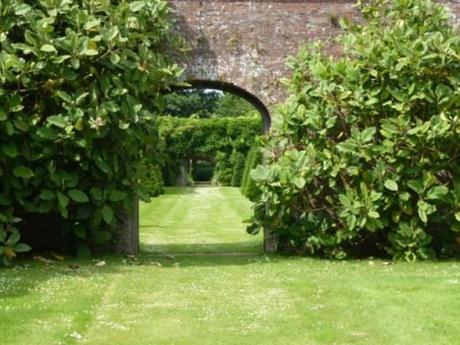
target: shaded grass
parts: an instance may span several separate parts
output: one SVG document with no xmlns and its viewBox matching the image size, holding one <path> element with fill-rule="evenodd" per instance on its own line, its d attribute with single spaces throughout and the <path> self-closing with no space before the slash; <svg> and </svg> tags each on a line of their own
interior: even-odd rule
<svg viewBox="0 0 460 345">
<path fill-rule="evenodd" d="M 145 251 L 135 259 L 112 256 L 102 257 L 108 264 L 98 267 L 93 260 L 75 262 L 80 266 L 75 270 L 68 267 L 73 260 L 46 265 L 27 261 L 14 269 L 0 269 L 0 338 L 4 344 L 21 345 L 77 344 L 190 345 L 239 344 L 348 345 L 456 345 L 460 343 L 460 264 L 456 261 L 388 264 L 382 261 L 331 261 L 297 257 L 265 256 L 254 246 L 252 255 L 243 255 L 246 241 L 259 243 L 260 239 L 249 237 L 238 229 L 239 236 L 222 231 L 223 227 L 201 224 L 206 232 L 218 231 L 208 243 L 208 255 L 183 255 L 203 250 L 195 237 L 170 227 L 182 245 L 174 244 L 172 234 L 155 234 L 159 227 L 143 233 L 144 249 L 152 248 L 154 252 Z M 178 201 L 169 200 L 169 195 L 162 199 L 174 210 L 160 204 L 161 225 L 167 228 L 173 223 L 190 222 L 174 213 L 186 207 Z M 240 224 L 245 201 L 237 195 L 236 190 L 217 189 L 207 194 L 208 200 L 227 195 L 238 210 L 229 211 L 236 219 L 225 221 Z M 153 239 L 160 241 L 164 249 L 173 248 L 180 252 L 175 256 L 163 255 L 147 242 Z M 236 244 L 234 255 L 220 256 L 215 253 L 228 241 Z M 143 215 L 142 222 L 158 222 L 158 218 Z M 175 194 L 185 202 L 184 194 Z M 195 192 L 187 191 L 187 196 L 193 196 Z M 182 217 L 194 214 L 185 212 Z M 216 215 L 213 221 L 221 222 Z"/>
</svg>

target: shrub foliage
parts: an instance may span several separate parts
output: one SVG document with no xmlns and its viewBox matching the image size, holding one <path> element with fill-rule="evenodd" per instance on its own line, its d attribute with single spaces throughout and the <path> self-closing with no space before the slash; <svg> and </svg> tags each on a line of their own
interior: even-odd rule
<svg viewBox="0 0 460 345">
<path fill-rule="evenodd" d="M 110 240 L 117 222 L 116 215 L 119 208 L 127 208 L 132 197 L 143 194 L 139 186 L 134 162 L 138 162 L 142 151 L 157 145 L 150 137 L 152 116 L 150 105 L 153 98 L 179 75 L 179 67 L 169 64 L 163 52 L 181 42 L 172 35 L 166 2 L 162 0 L 140 1 L 41 0 L 33 2 L 2 0 L 0 4 L 0 161 L 0 239 L 4 238 L 5 229 L 18 217 L 26 218 L 31 214 L 58 214 L 65 225 L 56 230 L 67 228 L 83 243 L 101 243 Z M 13 256 L 13 250 L 3 248 L 0 255 Z"/>
<path fill-rule="evenodd" d="M 342 21 L 346 32 L 337 40 L 343 49 L 339 58 L 328 57 L 318 44 L 309 45 L 300 51 L 297 57 L 290 60 L 293 76 L 289 83 L 292 96 L 280 110 L 284 121 L 281 128 L 266 142 L 267 166 L 258 166 L 253 175 L 263 193 L 255 211 L 251 232 L 264 228 L 274 231 L 283 243 L 289 242 L 302 252 L 338 257 L 356 254 L 389 254 L 398 259 L 411 260 L 453 255 L 459 252 L 460 215 L 460 36 L 451 26 L 446 12 L 442 6 L 427 0 L 370 0 L 359 4 L 365 21 L 361 24 Z"/>
</svg>

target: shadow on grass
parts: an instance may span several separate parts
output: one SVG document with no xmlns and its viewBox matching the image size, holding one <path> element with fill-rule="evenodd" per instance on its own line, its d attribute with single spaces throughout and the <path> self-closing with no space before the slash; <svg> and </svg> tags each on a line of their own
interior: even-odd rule
<svg viewBox="0 0 460 345">
<path fill-rule="evenodd" d="M 154 244 L 142 243 L 140 244 L 142 252 L 153 254 L 166 254 L 170 253 L 172 254 L 176 253 L 185 254 L 205 254 L 209 253 L 216 254 L 240 253 L 249 254 L 263 254 L 263 244 L 259 241 L 243 241 L 241 242 L 233 242 L 211 243 L 182 243 L 160 244 Z"/>
<path fill-rule="evenodd" d="M 108 275 L 112 279 L 116 276 L 122 275 L 128 278 L 132 274 L 154 274 L 157 269 L 177 269 L 189 267 L 204 267 L 237 266 L 264 264 L 286 260 L 283 256 L 264 254 L 260 251 L 251 253 L 234 252 L 230 253 L 214 252 L 200 253 L 180 253 L 172 254 L 147 252 L 143 251 L 136 256 L 116 255 L 99 255 L 85 260 L 69 257 L 62 261 L 54 261 L 47 264 L 26 258 L 16 261 L 12 267 L 0 267 L 0 305 L 2 300 L 13 299 L 25 295 L 34 294 L 44 286 L 48 280 L 72 278 L 81 279 L 89 279 Z M 97 265 L 103 261 L 104 265 Z"/>
<path fill-rule="evenodd" d="M 121 255 L 106 255 L 102 256 L 96 256 L 89 259 L 79 259 L 72 257 L 68 257 L 62 261 L 56 261 L 50 260 L 46 263 L 31 259 L 23 259 L 15 261 L 11 267 L 0 267 L 0 305 L 3 298 L 13 298 L 28 294 L 33 293 L 41 286 L 45 285 L 46 281 L 50 280 L 70 278 L 87 279 L 91 279 L 97 276 L 106 275 L 114 275 L 123 274 L 122 266 L 126 266 L 127 262 L 125 257 Z M 105 265 L 100 265 L 100 261 L 105 261 Z"/>
<path fill-rule="evenodd" d="M 192 194 L 196 194 L 198 193 L 197 190 L 199 188 L 206 188 L 204 187 L 165 187 L 165 193 L 159 196 L 165 195 L 163 196 L 174 195 Z"/>
</svg>

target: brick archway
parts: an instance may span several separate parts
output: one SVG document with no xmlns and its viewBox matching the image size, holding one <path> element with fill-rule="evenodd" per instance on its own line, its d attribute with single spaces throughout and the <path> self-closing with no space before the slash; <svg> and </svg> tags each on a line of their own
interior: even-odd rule
<svg viewBox="0 0 460 345">
<path fill-rule="evenodd" d="M 185 68 L 184 80 L 190 80 L 192 85 L 212 88 L 210 83 L 217 85 L 217 89 L 232 87 L 230 91 L 241 90 L 243 98 L 252 99 L 264 118 L 264 128 L 269 129 L 269 109 L 285 98 L 285 91 L 279 80 L 289 76 L 289 70 L 286 65 L 286 58 L 295 54 L 306 41 L 320 40 L 326 43 L 327 50 L 333 55 L 337 53 L 331 39 L 341 32 L 338 21 L 342 16 L 355 21 L 360 16 L 354 5 L 356 0 L 169 0 L 176 23 L 175 29 L 189 43 L 191 50 L 180 63 Z M 124 252 L 137 253 L 139 248 L 138 217 L 137 201 L 131 214 L 125 216 L 119 232 L 119 249 Z M 460 14 L 460 4 L 453 0 L 439 0 L 447 5 L 454 14 Z M 267 251 L 275 251 L 277 244 L 268 237 L 268 243 L 274 246 L 265 247 Z M 460 21 L 455 17 L 457 27 Z"/>
<path fill-rule="evenodd" d="M 248 91 L 238 86 L 228 82 L 223 81 L 209 80 L 187 80 L 186 83 L 190 85 L 186 87 L 173 87 L 172 91 L 192 89 L 210 89 L 222 91 L 230 93 L 234 95 L 242 98 L 252 105 L 260 114 L 262 119 L 263 127 L 263 133 L 268 132 L 271 126 L 271 118 L 269 110 L 265 104 L 258 98 L 254 95 Z"/>
</svg>

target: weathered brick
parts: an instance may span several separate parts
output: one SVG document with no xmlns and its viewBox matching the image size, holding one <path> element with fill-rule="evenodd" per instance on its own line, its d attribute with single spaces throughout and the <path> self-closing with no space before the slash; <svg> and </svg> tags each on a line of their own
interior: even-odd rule
<svg viewBox="0 0 460 345">
<path fill-rule="evenodd" d="M 184 64 L 187 79 L 211 80 L 228 82 L 243 88 L 257 97 L 267 106 L 275 104 L 282 100 L 285 96 L 283 88 L 279 82 L 280 78 L 288 76 L 289 72 L 285 65 L 285 61 L 288 56 L 296 54 L 300 46 L 307 41 L 330 39 L 339 34 L 338 19 L 342 17 L 356 19 L 360 16 L 354 5 L 355 1 L 343 0 L 316 1 L 309 0 L 170 0 L 177 22 L 177 29 L 190 43 L 192 50 Z M 460 0 L 443 1 L 448 3 L 454 13 L 460 13 Z M 335 48 L 331 45 L 331 54 Z"/>
</svg>

